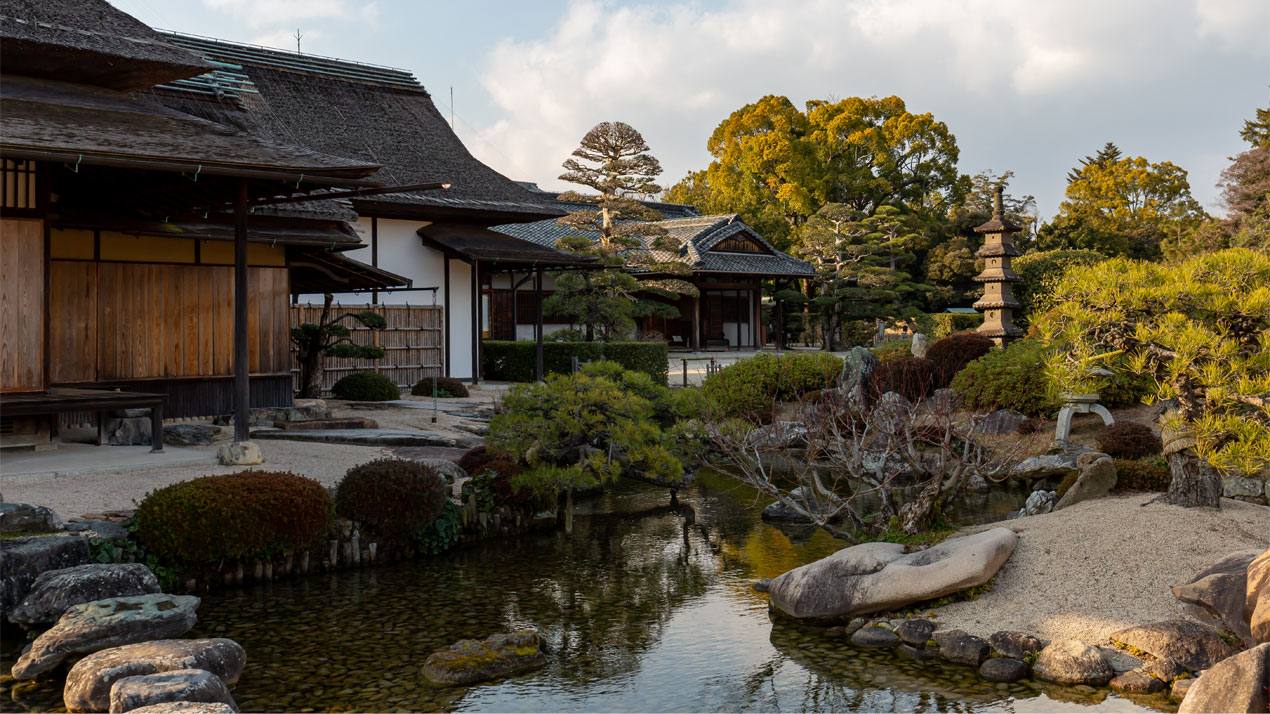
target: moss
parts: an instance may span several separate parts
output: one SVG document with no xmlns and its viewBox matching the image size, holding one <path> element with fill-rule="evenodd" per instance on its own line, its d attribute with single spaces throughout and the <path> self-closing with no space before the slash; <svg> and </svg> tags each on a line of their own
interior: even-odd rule
<svg viewBox="0 0 1270 714">
<path fill-rule="evenodd" d="M 1154 657 L 1149 653 L 1126 643 L 1113 638 L 1111 641 L 1113 645 L 1137 657 L 1149 659 Z"/>
<path fill-rule="evenodd" d="M 1068 473 L 1062 480 L 1056 489 L 1055 495 L 1056 501 L 1061 500 L 1066 492 L 1075 484 L 1079 477 L 1079 472 L 1072 471 Z"/>
<path fill-rule="evenodd" d="M 1241 639 L 1229 631 L 1220 631 L 1216 633 L 1229 645 L 1237 649 L 1243 648 L 1243 643 Z"/>
<path fill-rule="evenodd" d="M 915 603 L 890 613 L 890 616 L 900 617 L 926 609 L 935 609 L 958 602 L 977 600 L 981 596 L 994 588 L 995 577 L 982 584 L 964 589 L 936 599 Z"/>
</svg>

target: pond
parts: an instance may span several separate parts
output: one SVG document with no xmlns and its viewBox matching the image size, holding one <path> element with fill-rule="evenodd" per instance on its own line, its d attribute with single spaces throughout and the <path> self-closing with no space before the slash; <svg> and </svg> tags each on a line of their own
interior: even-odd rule
<svg viewBox="0 0 1270 714">
<path fill-rule="evenodd" d="M 489 542 L 440 557 L 373 569 L 326 574 L 212 594 L 204 599 L 194 637 L 228 636 L 245 646 L 249 664 L 234 694 L 243 711 L 935 711 L 1145 711 L 1144 707 L 1171 708 L 1163 698 L 1130 701 L 1104 689 L 1086 692 L 1029 681 L 1009 685 L 984 682 L 969 667 L 914 661 L 889 651 L 866 651 L 815 630 L 770 621 L 765 596 L 750 589 L 751 583 L 829 554 L 844 545 L 821 532 L 797 534 L 794 540 L 757 519 L 756 495 L 708 473 L 680 495 L 680 508 L 670 508 L 667 492 L 626 484 L 595 500 L 581 502 L 572 540 L 555 531 Z M 438 688 L 425 684 L 419 669 L 427 655 L 456 641 L 519 628 L 539 629 L 550 648 L 550 666 L 525 676 L 466 687 Z M 57 683 L 14 683 L 6 676 L 0 686 L 7 710 L 51 710 L 61 706 Z M 6 645 L 3 667 L 7 673 L 14 653 Z M 1018 505 L 985 504 L 989 513 Z"/>
</svg>

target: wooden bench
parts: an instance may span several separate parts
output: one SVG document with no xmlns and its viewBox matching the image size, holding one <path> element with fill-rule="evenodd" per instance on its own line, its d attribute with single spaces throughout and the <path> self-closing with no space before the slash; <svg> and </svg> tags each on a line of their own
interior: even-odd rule
<svg viewBox="0 0 1270 714">
<path fill-rule="evenodd" d="M 161 394 L 70 388 L 51 388 L 41 392 L 6 394 L 0 402 L 0 410 L 6 417 L 52 415 L 69 412 L 96 411 L 97 425 L 97 446 L 105 445 L 107 412 L 118 409 L 139 408 L 149 409 L 152 433 L 152 453 L 163 452 L 163 436 L 162 417 L 165 395 Z"/>
</svg>

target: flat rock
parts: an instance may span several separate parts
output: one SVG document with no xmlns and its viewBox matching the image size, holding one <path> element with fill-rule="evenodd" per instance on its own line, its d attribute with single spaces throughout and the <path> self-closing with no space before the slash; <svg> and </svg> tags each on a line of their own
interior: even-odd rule
<svg viewBox="0 0 1270 714">
<path fill-rule="evenodd" d="M 103 712 L 109 710 L 111 690 L 115 682 L 126 677 L 189 669 L 202 669 L 212 673 L 231 686 L 237 683 L 245 665 L 246 656 L 242 647 L 232 640 L 222 638 L 186 640 L 161 640 L 121 646 L 91 654 L 77 662 L 68 673 L 63 695 L 65 705 L 70 711 L 87 712 Z"/>
<path fill-rule="evenodd" d="M 9 503 L 0 503 L 0 533 L 11 534 L 50 533 L 62 529 L 62 522 L 56 513 L 47 507 L 33 504 Z"/>
<path fill-rule="evenodd" d="M 992 578 L 1012 553 L 1018 537 L 1011 529 L 999 527 L 976 534 L 948 540 L 922 551 L 906 553 L 903 545 L 888 543 L 867 543 L 842 549 L 830 556 L 787 572 L 774 579 L 771 584 L 771 604 L 780 611 L 796 618 L 823 620 L 841 620 L 854 615 L 889 610 L 938 597 L 981 584 Z"/>
<path fill-rule="evenodd" d="M 238 711 L 235 707 L 224 703 L 190 702 L 180 701 L 150 705 L 129 710 L 129 714 L 234 714 Z"/>
<path fill-rule="evenodd" d="M 0 539 L 0 616 L 6 617 L 26 596 L 37 577 L 43 572 L 89 563 L 91 559 L 88 539 L 71 535 L 55 535 L 51 536 Z"/>
<path fill-rule="evenodd" d="M 961 634 L 943 638 L 939 643 L 940 656 L 945 660 L 957 663 L 970 665 L 978 667 L 990 655 L 990 647 L 986 641 L 973 635 Z"/>
<path fill-rule="evenodd" d="M 989 414 L 979 423 L 974 428 L 974 432 L 995 435 L 1012 434 L 1016 432 L 1020 423 L 1027 419 L 1027 416 L 1017 411 L 1009 409 L 1000 409 Z"/>
<path fill-rule="evenodd" d="M 1058 640 L 1048 645 L 1038 654 L 1036 662 L 1033 667 L 1033 673 L 1041 679 L 1062 684 L 1100 686 L 1107 684 L 1116 673 L 1099 650 L 1076 640 Z"/>
<path fill-rule="evenodd" d="M 145 595 L 104 599 L 73 606 L 66 610 L 55 626 L 39 636 L 12 668 L 12 676 L 18 679 L 33 679 L 55 668 L 70 655 L 91 653 L 128 644 L 179 636 L 192 628 L 197 619 L 196 611 L 201 599 L 197 597 L 157 593 Z"/>
<path fill-rule="evenodd" d="M 286 430 L 344 429 L 378 429 L 378 421 L 363 417 L 343 417 L 297 421 L 275 421 L 272 426 L 279 429 Z"/>
<path fill-rule="evenodd" d="M 1046 478 L 1053 476 L 1064 476 L 1069 473 L 1077 471 L 1076 456 L 1068 454 L 1047 454 L 1029 457 L 1018 464 L 1011 470 L 1011 476 L 1018 479 L 1031 480 Z"/>
<path fill-rule="evenodd" d="M 1118 674 L 1110 680 L 1109 685 L 1112 689 L 1132 693 L 1146 694 L 1163 690 L 1166 686 L 1164 682 L 1139 669 Z"/>
<path fill-rule="evenodd" d="M 82 518 L 68 521 L 65 525 L 66 530 L 86 538 L 95 538 L 101 540 L 119 540 L 126 539 L 129 535 L 128 528 L 116 522 L 105 520 L 91 520 Z"/>
<path fill-rule="evenodd" d="M 1267 549 L 1253 560 L 1247 568 L 1244 618 L 1248 620 L 1250 636 L 1254 644 L 1258 644 L 1270 642 L 1270 549 Z"/>
<path fill-rule="evenodd" d="M 1191 672 L 1198 672 L 1230 656 L 1235 651 L 1212 628 L 1188 620 L 1172 620 L 1128 628 L 1112 633 L 1111 640 L 1116 646 L 1133 651 L 1144 652 L 1160 659 L 1172 659 Z"/>
<path fill-rule="evenodd" d="M 881 627 L 872 626 L 861 628 L 851 635 L 850 640 L 853 644 L 868 647 L 894 647 L 900 643 L 900 638 L 893 632 Z"/>
<path fill-rule="evenodd" d="M 1044 645 L 1037 637 L 1020 632 L 1008 631 L 998 631 L 989 637 L 988 643 L 996 653 L 1007 658 L 1022 659 L 1028 655 L 1040 652 Z"/>
<path fill-rule="evenodd" d="M 445 479 L 448 483 L 453 483 L 466 478 L 470 475 L 465 470 L 456 463 L 448 459 L 440 458 L 420 458 L 414 460 L 423 465 L 430 467 Z"/>
<path fill-rule="evenodd" d="M 1245 614 L 1246 587 L 1249 565 L 1262 551 L 1255 549 L 1230 554 L 1195 575 L 1188 583 L 1172 588 L 1173 595 L 1183 602 L 1194 605 L 1217 618 L 1228 628 L 1248 644 L 1252 644 L 1251 632 Z"/>
<path fill-rule="evenodd" d="M 1004 682 L 1014 682 L 1027 676 L 1029 672 L 1029 666 L 1023 661 L 1018 659 L 1006 657 L 986 659 L 979 667 L 980 675 L 991 681 Z"/>
<path fill-rule="evenodd" d="M 227 687 L 219 677 L 203 669 L 181 669 L 145 675 L 124 677 L 114 682 L 110 692 L 110 713 L 117 714 L 133 711 L 141 707 L 180 702 L 216 703 L 226 705 L 233 711 L 237 711 L 237 706 Z"/>
<path fill-rule="evenodd" d="M 1109 455 L 1094 452 L 1080 454 L 1077 458 L 1078 475 L 1076 481 L 1059 499 L 1053 510 L 1061 510 L 1083 501 L 1106 496 L 1117 482 L 1117 474 L 1113 461 Z"/>
<path fill-rule="evenodd" d="M 163 440 L 165 444 L 179 446 L 211 445 L 221 429 L 215 426 L 191 424 L 176 424 L 163 426 Z"/>
<path fill-rule="evenodd" d="M 931 638 L 936 627 L 930 620 L 918 618 L 904 620 L 895 630 L 896 634 L 905 642 L 913 645 L 924 646 Z"/>
<path fill-rule="evenodd" d="M 1267 691 L 1270 686 L 1270 642 L 1242 652 L 1216 664 L 1199 676 L 1189 688 L 1179 707 L 1179 714 L 1192 714 L 1214 712 L 1265 712 L 1270 710 Z"/>
<path fill-rule="evenodd" d="M 541 639 L 535 631 L 520 631 L 511 633 L 491 635 L 484 640 L 461 640 L 447 649 L 432 653 L 423 664 L 422 672 L 429 681 L 439 684 L 464 684 L 509 676 L 533 670 L 546 665 L 547 658 L 541 647 Z"/>
<path fill-rule="evenodd" d="M 54 623 L 72 606 L 109 598 L 143 595 L 162 592 L 157 579 L 145 564 L 89 564 L 42 572 L 33 583 L 28 594 L 8 617 L 12 622 L 29 627 Z"/>
<path fill-rule="evenodd" d="M 749 443 L 756 447 L 766 449 L 782 449 L 798 447 L 805 444 L 808 432 L 805 424 L 801 422 L 789 421 L 774 421 L 773 423 L 756 428 L 748 436 Z"/>
</svg>

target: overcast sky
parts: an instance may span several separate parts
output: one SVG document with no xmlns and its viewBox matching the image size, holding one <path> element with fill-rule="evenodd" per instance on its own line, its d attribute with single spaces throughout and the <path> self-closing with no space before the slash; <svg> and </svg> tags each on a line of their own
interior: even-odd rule
<svg viewBox="0 0 1270 714">
<path fill-rule="evenodd" d="M 1244 149 L 1237 132 L 1256 107 L 1270 106 L 1270 0 L 784 0 L 601 2 L 550 0 L 463 3 L 402 0 L 110 0 L 119 7 L 155 27 L 294 50 L 298 28 L 302 51 L 410 69 L 429 90 L 447 117 L 453 87 L 457 133 L 477 157 L 510 177 L 558 189 L 560 165 L 588 128 L 603 120 L 623 120 L 640 130 L 665 168 L 665 186 L 709 162 L 705 142 L 716 125 L 734 110 L 767 94 L 783 94 L 800 106 L 808 99 L 899 95 L 913 113 L 930 112 L 957 136 L 963 173 L 1015 171 L 1011 193 L 1036 195 L 1045 221 L 1062 201 L 1066 170 L 1109 140 L 1128 155 L 1175 162 L 1189 172 L 1193 194 L 1212 211 L 1217 211 L 1215 183 L 1228 157 Z"/>
</svg>

